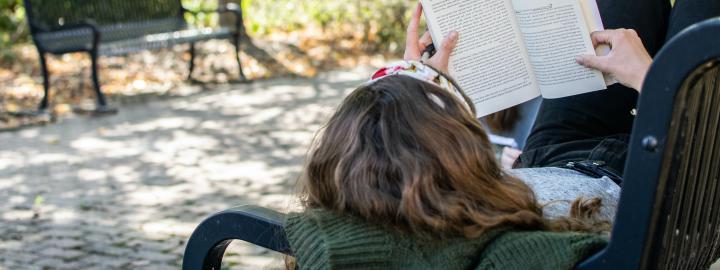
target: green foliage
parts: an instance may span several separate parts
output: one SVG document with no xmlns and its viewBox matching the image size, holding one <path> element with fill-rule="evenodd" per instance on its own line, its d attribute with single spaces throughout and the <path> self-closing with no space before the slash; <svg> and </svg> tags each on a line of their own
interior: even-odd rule
<svg viewBox="0 0 720 270">
<path fill-rule="evenodd" d="M 10 60 L 12 57 L 9 47 L 16 42 L 23 41 L 27 38 L 27 29 L 25 26 L 24 15 L 24 11 L 21 0 L 0 0 L 0 60 Z"/>
<path fill-rule="evenodd" d="M 246 25 L 250 31 L 259 34 L 267 34 L 273 31 L 293 31 L 309 26 L 316 25 L 326 31 L 342 32 L 342 27 L 355 26 L 354 33 L 361 32 L 367 42 L 372 36 L 376 38 L 376 45 L 385 45 L 394 41 L 402 40 L 409 15 L 409 11 L 415 2 L 404 0 L 357 0 L 353 1 L 341 0 L 307 0 L 303 1 L 291 0 L 244 0 L 243 5 L 246 11 Z"/>
<path fill-rule="evenodd" d="M 218 15 L 214 13 L 199 13 L 196 17 L 189 14 L 186 15 L 186 19 L 190 24 L 200 26 L 204 26 L 211 27 L 217 25 Z M 183 0 L 182 2 L 184 7 L 189 10 L 194 11 L 209 10 L 213 10 L 217 9 L 217 1 L 197 0 Z"/>
</svg>

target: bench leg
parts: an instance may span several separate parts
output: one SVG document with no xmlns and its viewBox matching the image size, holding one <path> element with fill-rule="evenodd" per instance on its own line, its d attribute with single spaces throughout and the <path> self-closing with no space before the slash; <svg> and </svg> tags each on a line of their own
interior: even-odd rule
<svg viewBox="0 0 720 270">
<path fill-rule="evenodd" d="M 233 39 L 236 53 L 236 60 L 238 65 L 240 78 L 242 81 L 246 81 L 246 78 L 242 68 L 241 59 L 240 57 L 241 49 L 240 35 L 235 35 Z"/>
<path fill-rule="evenodd" d="M 96 95 L 98 106 L 103 107 L 105 107 L 107 104 L 105 97 L 101 90 L 99 81 L 98 70 L 98 57 L 97 52 L 91 52 L 90 54 L 91 58 L 92 78 Z"/>
<path fill-rule="evenodd" d="M 46 54 L 42 51 L 38 51 L 39 55 L 40 65 L 43 78 L 44 95 L 42 99 L 38 108 L 39 111 L 44 111 L 48 108 L 49 102 L 49 86 L 50 82 L 49 73 L 48 69 L 47 64 Z"/>
<path fill-rule="evenodd" d="M 95 50 L 91 50 L 90 55 L 91 59 L 92 77 L 93 82 L 97 100 L 97 107 L 93 113 L 97 115 L 108 114 L 112 114 L 117 113 L 117 108 L 110 108 L 107 104 L 105 96 L 101 90 L 101 86 L 99 80 L 98 60 L 99 60 L 98 52 Z"/>
<path fill-rule="evenodd" d="M 194 69 L 194 62 L 196 53 L 195 44 L 196 43 L 190 43 L 189 51 L 190 55 L 189 66 L 189 71 L 188 75 L 187 80 L 190 81 L 192 80 L 192 76 Z"/>
</svg>

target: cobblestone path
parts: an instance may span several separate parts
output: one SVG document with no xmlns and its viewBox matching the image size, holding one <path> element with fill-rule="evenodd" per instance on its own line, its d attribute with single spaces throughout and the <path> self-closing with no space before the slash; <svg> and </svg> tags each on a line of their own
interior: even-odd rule
<svg viewBox="0 0 720 270">
<path fill-rule="evenodd" d="M 345 94 L 363 80 L 368 71 L 327 73 L 312 79 L 280 79 L 235 86 L 231 90 L 209 92 L 181 98 L 122 107 L 118 115 L 100 118 L 78 117 L 47 126 L 0 134 L 0 264 L 1 269 L 179 269 L 186 240 L 196 225 L 207 215 L 236 205 L 255 204 L 283 211 L 294 209 L 295 182 L 310 140 Z M 282 267 L 282 256 L 242 243 L 233 243 L 225 260 L 228 269 L 276 269 Z"/>
</svg>

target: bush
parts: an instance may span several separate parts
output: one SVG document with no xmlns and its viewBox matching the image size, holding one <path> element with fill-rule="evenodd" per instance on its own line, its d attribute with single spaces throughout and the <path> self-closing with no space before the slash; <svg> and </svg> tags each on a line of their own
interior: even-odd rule
<svg viewBox="0 0 720 270">
<path fill-rule="evenodd" d="M 25 26 L 24 11 L 21 0 L 0 0 L 0 59 L 6 59 L 12 57 L 9 49 L 11 45 L 21 41 L 25 41 L 28 35 L 27 28 Z"/>
<path fill-rule="evenodd" d="M 371 45 L 383 47 L 389 45 L 395 41 L 401 41 L 404 37 L 404 33 L 409 16 L 408 10 L 414 5 L 414 1 L 400 0 L 357 0 L 353 1 L 339 0 L 307 0 L 303 1 L 291 0 L 244 0 L 243 5 L 246 9 L 246 25 L 251 32 L 258 34 L 268 34 L 274 31 L 289 32 L 315 25 L 326 31 L 337 33 L 343 33 L 343 27 L 354 26 L 353 33 L 362 33 L 364 41 L 372 41 Z"/>
</svg>

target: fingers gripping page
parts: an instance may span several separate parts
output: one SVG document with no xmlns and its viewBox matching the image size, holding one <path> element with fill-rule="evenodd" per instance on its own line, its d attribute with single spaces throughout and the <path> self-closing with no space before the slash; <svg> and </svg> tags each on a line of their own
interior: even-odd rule
<svg viewBox="0 0 720 270">
<path fill-rule="evenodd" d="M 478 118 L 527 101 L 538 96 L 539 91 L 521 35 L 514 17 L 514 11 L 509 0 L 421 0 L 428 23 L 429 29 L 437 48 L 444 37 L 453 30 L 459 33 L 460 38 L 450 60 L 449 71 L 466 93 L 474 102 L 478 112 Z"/>
<path fill-rule="evenodd" d="M 590 39 L 590 31 L 589 26 L 595 21 L 587 21 L 584 14 L 583 7 L 579 0 L 513 0 L 517 20 L 523 36 L 536 78 L 543 96 L 547 98 L 557 98 L 605 89 L 606 85 L 602 72 L 584 67 L 576 63 L 575 58 L 583 54 L 595 54 L 595 50 Z"/>
</svg>

